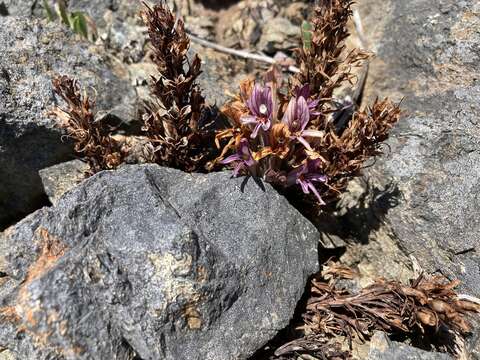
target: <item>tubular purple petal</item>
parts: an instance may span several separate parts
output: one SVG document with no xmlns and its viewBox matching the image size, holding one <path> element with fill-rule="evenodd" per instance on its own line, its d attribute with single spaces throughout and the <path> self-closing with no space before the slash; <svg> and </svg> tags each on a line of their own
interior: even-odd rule
<svg viewBox="0 0 480 360">
<path fill-rule="evenodd" d="M 307 159 L 307 161 L 287 174 L 287 186 L 292 186 L 293 184 L 297 184 L 301 186 L 302 190 L 305 194 L 309 194 L 311 190 L 314 194 L 318 200 L 320 204 L 324 205 L 325 204 L 317 190 L 315 186 L 312 182 L 326 182 L 328 177 L 318 172 L 318 166 L 321 161 L 320 159 L 315 159 L 313 160 Z"/>
<path fill-rule="evenodd" d="M 306 181 L 298 179 L 297 182 L 301 187 L 303 192 L 306 194 L 309 194 L 309 188 L 308 184 L 310 184 Z"/>
<path fill-rule="evenodd" d="M 262 90 L 261 86 L 257 84 L 255 84 L 254 88 L 250 97 L 247 101 L 247 105 L 250 109 L 251 113 L 257 116 L 261 113 L 259 108 L 261 101 L 260 103 L 260 98 Z"/>
<path fill-rule="evenodd" d="M 309 120 L 310 120 L 310 115 L 308 106 L 307 102 L 304 97 L 299 97 L 297 100 L 297 105 L 296 114 L 297 118 L 300 123 L 300 130 L 303 131 L 307 125 Z"/>
<path fill-rule="evenodd" d="M 262 124 L 261 122 L 257 122 L 257 123 L 250 137 L 253 139 L 257 137 L 258 133 L 259 130 Z"/>
<path fill-rule="evenodd" d="M 270 128 L 271 123 L 270 119 L 268 119 L 263 123 L 261 125 L 263 130 L 266 131 Z"/>
<path fill-rule="evenodd" d="M 296 90 L 296 97 L 302 97 L 306 99 L 308 99 L 310 96 L 310 89 L 309 84 L 306 84 Z"/>
<path fill-rule="evenodd" d="M 246 101 L 251 114 L 242 117 L 240 121 L 244 124 L 256 124 L 250 138 L 255 138 L 257 137 L 260 125 L 266 132 L 270 127 L 273 108 L 273 101 L 271 87 L 263 87 L 257 84 L 256 84 L 249 99 Z"/>
<path fill-rule="evenodd" d="M 241 162 L 240 162 L 236 164 L 234 168 L 233 173 L 234 177 L 237 177 L 241 169 L 242 170 L 244 168 L 244 164 Z"/>
<path fill-rule="evenodd" d="M 219 162 L 222 164 L 228 164 L 232 162 L 242 160 L 240 156 L 237 154 L 233 154 L 221 161 Z"/>
<path fill-rule="evenodd" d="M 288 126 L 291 131 L 292 129 L 293 121 L 295 120 L 296 108 L 296 99 L 292 98 L 289 102 L 286 110 L 283 116 L 282 121 L 284 123 Z"/>
<path fill-rule="evenodd" d="M 253 166 L 255 164 L 255 160 L 253 158 L 252 153 L 249 147 L 248 139 L 242 138 L 237 148 L 236 154 L 231 155 L 219 163 L 226 164 L 231 163 L 236 161 L 235 168 L 234 166 L 233 172 L 234 176 L 238 176 L 238 173 L 243 169 L 247 167 Z"/>
<path fill-rule="evenodd" d="M 318 174 L 310 174 L 305 177 L 310 181 L 322 182 L 326 182 L 327 178 L 325 175 L 320 174 L 316 173 Z"/>
<path fill-rule="evenodd" d="M 292 133 L 299 133 L 303 131 L 308 124 L 310 118 L 310 114 L 307 102 L 303 97 L 289 99 L 289 103 L 282 119 L 282 122 L 286 124 L 289 128 Z"/>
<path fill-rule="evenodd" d="M 268 117 L 270 118 L 272 114 L 273 110 L 273 101 L 272 92 L 270 87 L 266 87 L 264 91 L 264 100 L 266 104 L 268 112 Z"/>
<path fill-rule="evenodd" d="M 319 104 L 319 100 L 309 100 L 307 99 L 308 106 L 310 110 L 314 110 L 318 105 Z"/>
<path fill-rule="evenodd" d="M 242 139 L 240 143 L 240 147 L 238 151 L 238 154 L 247 166 L 251 166 L 255 164 L 255 161 L 252 156 L 251 150 L 250 150 L 248 141 L 246 139 Z"/>
</svg>

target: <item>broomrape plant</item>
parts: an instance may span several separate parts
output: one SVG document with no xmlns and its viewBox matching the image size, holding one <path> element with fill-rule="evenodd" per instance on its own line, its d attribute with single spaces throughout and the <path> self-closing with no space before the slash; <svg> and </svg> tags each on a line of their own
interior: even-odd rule
<svg viewBox="0 0 480 360">
<path fill-rule="evenodd" d="M 248 79 L 242 82 L 239 94 L 221 110 L 229 119 L 231 127 L 218 133 L 216 137 L 217 146 L 224 148 L 217 161 L 221 164 L 231 164 L 234 168 L 234 175 L 247 174 L 260 177 L 280 188 L 296 188 L 308 195 L 313 195 L 319 205 L 334 200 L 345 189 L 348 179 L 358 174 L 366 160 L 380 153 L 380 145 L 388 136 L 388 132 L 400 117 L 399 107 L 388 100 L 376 101 L 368 109 L 356 110 L 353 103 L 336 100 L 333 95 L 335 90 L 354 79 L 352 68 L 360 65 L 369 55 L 360 50 L 346 51 L 344 41 L 349 35 L 345 25 L 352 14 L 350 7 L 352 2 L 348 0 L 324 0 L 316 7 L 312 23 L 303 23 L 302 28 L 303 46 L 297 50 L 300 73 L 286 80 L 282 78 L 281 73 L 274 68 L 267 72 L 262 83 Z M 233 150 L 236 154 L 225 158 Z"/>
<path fill-rule="evenodd" d="M 347 23 L 352 14 L 350 0 L 321 0 L 316 7 L 311 20 L 304 22 L 300 31 L 302 39 L 296 52 L 300 73 L 285 79 L 280 70 L 274 67 L 267 71 L 262 81 L 246 79 L 241 82 L 239 93 L 220 110 L 228 122 L 227 126 L 219 124 L 211 115 L 197 82 L 198 77 L 201 73 L 201 62 L 199 56 L 187 57 L 190 42 L 182 20 L 177 18 L 163 2 L 151 8 L 147 6 L 142 14 L 149 31 L 152 49 L 152 60 L 157 66 L 158 74 L 151 77 L 151 101 L 146 103 L 142 119 L 144 132 L 148 141 L 144 149 L 148 159 L 159 164 L 190 172 L 201 172 L 218 170 L 224 167 L 232 167 L 234 176 L 245 175 L 260 177 L 288 195 L 322 205 L 335 200 L 346 187 L 348 180 L 359 173 L 367 160 L 381 153 L 381 143 L 387 139 L 389 131 L 400 117 L 399 107 L 388 100 L 376 101 L 369 107 L 359 110 L 352 101 L 342 101 L 334 97 L 335 91 L 347 83 L 354 84 L 355 76 L 352 69 L 362 65 L 370 55 L 361 50 L 346 50 L 345 40 L 348 36 Z M 96 151 L 84 152 L 83 140 L 74 136 L 88 128 L 99 128 L 98 124 L 88 125 L 93 119 L 80 117 L 90 114 L 72 107 L 65 111 L 56 111 L 61 122 L 68 114 L 77 121 L 70 122 L 69 133 L 83 145 L 76 146 L 86 155 L 93 154 L 95 158 L 93 172 L 117 166 L 119 161 L 111 162 L 112 154 L 122 154 L 121 158 L 126 157 L 124 147 L 121 153 L 109 134 L 101 132 L 101 136 L 89 138 L 89 147 Z M 65 98 L 65 91 L 57 85 L 57 92 Z M 108 151 L 99 151 L 106 144 L 110 147 Z M 75 129 L 76 124 L 82 124 L 83 128 Z"/>
<path fill-rule="evenodd" d="M 151 153 L 157 163 L 190 172 L 195 171 L 205 171 L 206 163 L 215 157 L 212 122 L 206 116 L 208 112 L 205 102 L 197 83 L 197 79 L 201 72 L 201 61 L 196 53 L 191 60 L 186 56 L 190 46 L 190 40 L 185 31 L 183 21 L 176 18 L 164 3 L 151 8 L 147 6 L 142 14 L 148 29 L 153 51 L 153 61 L 156 65 L 158 70 L 158 76 L 152 76 L 151 87 L 152 100 L 145 104 L 145 112 L 143 116 L 143 129 L 146 133 L 150 141 L 146 150 Z"/>
<path fill-rule="evenodd" d="M 113 169 L 122 163 L 126 156 L 127 150 L 121 143 L 111 136 L 111 131 L 107 125 L 95 119 L 95 99 L 88 96 L 86 90 L 81 88 L 77 81 L 66 76 L 59 76 L 53 80 L 53 88 L 56 94 L 66 103 L 67 109 L 63 110 L 57 107 L 52 111 L 52 115 L 56 117 L 57 121 L 57 126 L 65 130 L 70 138 L 74 140 L 75 144 L 74 148 L 76 152 L 85 156 L 86 160 L 90 167 L 89 174 L 93 174 L 99 171 L 107 169 Z"/>
<path fill-rule="evenodd" d="M 480 312 L 480 305 L 472 300 L 466 299 L 454 291 L 460 281 L 448 281 L 443 277 L 423 274 L 413 279 L 407 284 L 396 281 L 379 278 L 374 280 L 372 284 L 352 292 L 344 288 L 345 281 L 359 282 L 358 272 L 338 262 L 328 261 L 321 272 L 312 279 L 309 286 L 311 295 L 307 302 L 302 325 L 304 336 L 279 347 L 272 359 L 297 359 L 299 354 L 312 355 L 322 359 L 351 359 L 353 344 L 370 340 L 377 330 L 392 335 L 410 338 L 415 342 L 421 339 L 423 344 L 429 344 L 437 350 L 454 354 L 456 358 L 463 358 L 461 340 L 462 336 L 470 332 L 474 324 L 468 320 L 469 316 Z M 344 338 L 348 343 L 348 347 L 341 347 L 338 340 Z"/>
</svg>

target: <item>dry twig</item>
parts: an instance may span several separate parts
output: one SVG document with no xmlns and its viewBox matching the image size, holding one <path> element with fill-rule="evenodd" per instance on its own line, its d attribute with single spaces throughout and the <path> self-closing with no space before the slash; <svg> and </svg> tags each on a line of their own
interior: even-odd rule
<svg viewBox="0 0 480 360">
<path fill-rule="evenodd" d="M 239 50 L 226 47 L 206 40 L 189 33 L 191 40 L 205 47 L 211 48 L 217 51 L 243 58 L 267 63 L 273 65 L 277 65 L 282 67 L 293 73 L 299 73 L 300 69 L 292 65 L 287 65 L 285 66 L 273 58 L 265 55 L 257 54 L 252 53 L 244 50 Z"/>
</svg>

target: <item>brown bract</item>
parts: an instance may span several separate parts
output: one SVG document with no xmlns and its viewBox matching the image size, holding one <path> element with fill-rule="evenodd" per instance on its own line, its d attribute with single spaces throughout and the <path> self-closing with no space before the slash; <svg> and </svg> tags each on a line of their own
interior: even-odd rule
<svg viewBox="0 0 480 360">
<path fill-rule="evenodd" d="M 101 170 L 117 168 L 122 162 L 127 150 L 122 149 L 122 144 L 115 140 L 111 135 L 111 129 L 102 122 L 95 120 L 95 100 L 89 97 L 85 90 L 82 91 L 78 82 L 74 79 L 64 76 L 59 76 L 52 81 L 54 91 L 64 100 L 67 105 L 65 109 L 58 107 L 54 108 L 51 113 L 57 120 L 57 126 L 66 130 L 69 137 L 73 139 L 75 151 L 84 156 L 90 167 L 91 174 L 95 173 Z"/>
<path fill-rule="evenodd" d="M 330 188 L 326 190 L 325 199 L 333 199 L 337 198 L 338 194 L 346 190 L 347 182 L 351 177 L 359 175 L 366 162 L 367 161 L 382 153 L 381 150 L 382 143 L 388 138 L 389 133 L 392 128 L 398 121 L 401 115 L 401 111 L 398 105 L 391 102 L 387 99 L 381 101 L 377 100 L 368 108 L 354 113 L 345 130 L 340 134 L 330 128 L 329 131 L 325 131 L 325 136 L 317 140 L 315 148 L 316 152 L 324 160 L 323 164 L 325 173 L 330 179 L 329 183 Z"/>
<path fill-rule="evenodd" d="M 154 100 L 147 103 L 143 118 L 144 124 L 143 129 L 150 140 L 150 147 L 153 151 L 157 163 L 187 171 L 205 171 L 206 164 L 215 157 L 214 138 L 214 130 L 212 125 L 205 116 L 205 102 L 196 81 L 201 72 L 201 61 L 196 53 L 190 61 L 187 56 L 190 45 L 190 41 L 185 31 L 183 21 L 176 18 L 167 6 L 163 2 L 151 8 L 147 6 L 142 16 L 148 28 L 153 52 L 152 60 L 157 65 L 158 75 L 151 77 L 151 95 Z"/>
<path fill-rule="evenodd" d="M 454 289 L 460 283 L 456 281 L 449 281 L 442 277 L 423 274 L 408 285 L 392 280 L 378 279 L 369 286 L 352 292 L 341 287 L 345 282 L 358 278 L 358 272 L 338 262 L 328 261 L 321 272 L 310 284 L 310 295 L 303 318 L 304 322 L 302 328 L 305 336 L 288 342 L 276 350 L 274 359 L 282 360 L 297 359 L 298 355 L 303 354 L 322 359 L 342 360 L 352 358 L 353 342 L 362 342 L 371 339 L 375 331 L 381 331 L 391 335 L 406 337 L 417 341 L 422 338 L 422 346 L 431 345 L 442 351 L 448 351 L 455 354 L 459 351 L 458 342 L 462 335 L 470 331 L 471 326 L 466 317 L 480 311 L 480 305 L 473 302 L 461 300 Z M 345 340 L 349 341 L 350 347 L 340 346 Z"/>
<path fill-rule="evenodd" d="M 292 78 L 292 86 L 299 86 L 309 84 L 312 93 L 316 94 L 320 102 L 320 108 L 325 111 L 329 110 L 334 90 L 338 88 L 345 82 L 352 83 L 355 78 L 352 72 L 352 67 L 360 66 L 371 55 L 363 50 L 357 49 L 347 50 L 345 41 L 350 35 L 347 28 L 347 23 L 352 15 L 351 5 L 353 4 L 353 0 L 320 0 L 315 8 L 311 23 L 313 28 L 311 45 L 309 48 L 301 47 L 296 51 L 300 72 Z M 325 121 L 325 117 L 319 116 L 318 122 Z"/>
</svg>

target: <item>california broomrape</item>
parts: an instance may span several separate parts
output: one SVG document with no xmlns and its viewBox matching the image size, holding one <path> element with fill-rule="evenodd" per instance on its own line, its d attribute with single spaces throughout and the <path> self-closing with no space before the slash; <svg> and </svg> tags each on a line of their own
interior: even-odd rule
<svg viewBox="0 0 480 360">
<path fill-rule="evenodd" d="M 233 175 L 251 175 L 269 182 L 289 196 L 302 197 L 307 202 L 322 205 L 336 200 L 339 194 L 345 190 L 348 179 L 358 175 L 367 160 L 381 153 L 381 143 L 388 138 L 389 131 L 399 119 L 401 112 L 398 106 L 387 99 L 376 101 L 366 109 L 358 110 L 355 104 L 342 101 L 334 96 L 334 92 L 346 83 L 354 83 L 353 67 L 360 66 L 370 55 L 362 50 L 347 50 L 344 40 L 348 37 L 347 22 L 352 15 L 351 0 L 320 1 L 314 11 L 308 33 L 308 41 L 303 40 L 296 52 L 299 73 L 286 79 L 275 65 L 266 73 L 262 82 L 246 78 L 240 85 L 240 91 L 233 100 L 223 106 L 221 117 L 212 117 L 196 80 L 201 72 L 201 61 L 196 53 L 191 59 L 186 55 L 191 45 L 182 20 L 176 17 L 164 3 L 144 9 L 142 15 L 148 27 L 153 54 L 152 61 L 157 65 L 158 75 L 151 76 L 151 100 L 145 104 L 142 118 L 144 134 L 148 140 L 144 150 L 152 162 L 190 172 L 206 172 L 219 170 L 226 166 L 233 166 Z M 92 172 L 117 167 L 122 161 L 122 152 L 128 152 L 127 144 L 118 144 L 114 162 L 110 151 L 93 153 L 81 145 L 76 149 L 86 157 L 97 156 Z M 94 122 L 89 114 L 75 110 L 71 107 L 65 111 L 60 112 L 61 125 L 73 136 L 81 131 L 80 125 Z M 77 83 L 64 78 L 53 82 L 56 92 L 65 98 L 67 94 L 81 94 L 68 88 Z M 101 139 L 96 136 L 88 137 L 94 148 L 105 147 L 106 133 Z M 77 117 L 86 116 L 84 121 L 67 121 L 65 117 Z M 77 103 L 89 103 L 78 98 Z M 114 142 L 108 140 L 109 148 Z"/>
</svg>

